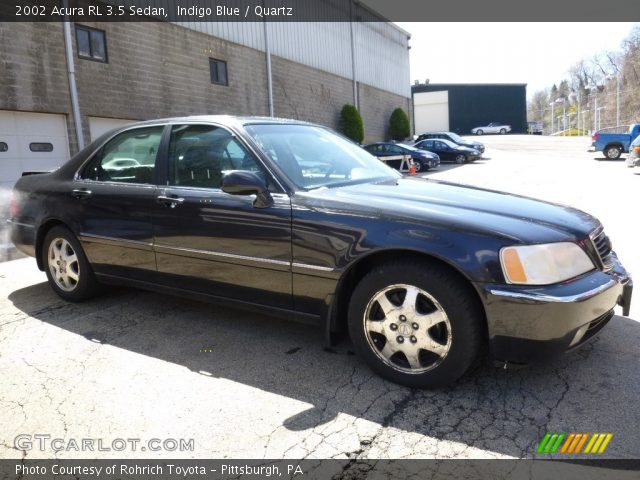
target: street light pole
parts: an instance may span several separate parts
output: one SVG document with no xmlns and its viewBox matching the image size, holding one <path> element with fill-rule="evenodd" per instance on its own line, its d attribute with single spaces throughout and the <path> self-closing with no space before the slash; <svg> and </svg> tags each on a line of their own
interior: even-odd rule
<svg viewBox="0 0 640 480">
<path fill-rule="evenodd" d="M 616 127 L 620 127 L 620 74 L 619 71 L 616 75 Z"/>
</svg>

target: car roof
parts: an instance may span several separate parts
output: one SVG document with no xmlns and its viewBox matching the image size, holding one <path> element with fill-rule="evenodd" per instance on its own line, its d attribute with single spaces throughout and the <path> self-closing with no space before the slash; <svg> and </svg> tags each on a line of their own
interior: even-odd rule
<svg viewBox="0 0 640 480">
<path fill-rule="evenodd" d="M 150 120 L 139 122 L 132 122 L 133 125 L 141 126 L 148 125 L 156 125 L 159 123 L 192 123 L 196 122 L 219 123 L 240 126 L 256 124 L 286 124 L 309 125 L 316 126 L 316 124 L 298 120 L 282 118 L 261 116 L 244 116 L 222 115 L 196 115 L 192 116 L 170 117 Z"/>
</svg>

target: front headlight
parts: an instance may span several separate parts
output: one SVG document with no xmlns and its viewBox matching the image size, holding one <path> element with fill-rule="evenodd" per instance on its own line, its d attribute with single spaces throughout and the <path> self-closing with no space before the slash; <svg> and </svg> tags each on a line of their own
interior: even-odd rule
<svg viewBox="0 0 640 480">
<path fill-rule="evenodd" d="M 508 283 L 532 285 L 546 285 L 560 282 L 578 276 L 595 268 L 595 266 L 584 250 L 574 243 L 568 242 L 561 242 L 548 244 L 505 247 L 500 250 L 500 259 L 503 272 Z"/>
</svg>

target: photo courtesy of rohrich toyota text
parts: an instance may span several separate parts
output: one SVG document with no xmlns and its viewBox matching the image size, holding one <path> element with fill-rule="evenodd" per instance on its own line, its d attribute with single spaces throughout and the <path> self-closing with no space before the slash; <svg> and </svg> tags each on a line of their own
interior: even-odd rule
<svg viewBox="0 0 640 480">
<path fill-rule="evenodd" d="M 622 0 L 508 2 L 503 0 L 433 2 L 360 0 L 13 0 L 0 3 L 0 480 L 343 479 L 638 479 L 640 468 L 639 410 L 640 310 L 632 276 L 640 272 L 635 209 L 640 200 L 640 10 Z"/>
</svg>

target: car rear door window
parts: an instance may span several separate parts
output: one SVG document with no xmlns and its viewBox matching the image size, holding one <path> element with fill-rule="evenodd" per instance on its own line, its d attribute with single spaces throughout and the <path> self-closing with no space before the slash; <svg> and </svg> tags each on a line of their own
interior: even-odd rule
<svg viewBox="0 0 640 480">
<path fill-rule="evenodd" d="M 156 161 L 164 126 L 156 126 L 129 130 L 119 134 L 107 143 L 96 155 L 83 172 L 82 177 L 89 180 L 119 182 L 138 184 L 150 184 L 154 183 Z"/>
<path fill-rule="evenodd" d="M 173 186 L 185 186 L 220 189 L 225 174 L 234 170 L 241 170 L 250 171 L 265 179 L 264 172 L 250 152 L 226 129 L 210 125 L 178 125 L 173 127 L 169 147 L 169 184 Z"/>
</svg>

